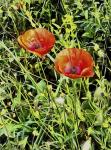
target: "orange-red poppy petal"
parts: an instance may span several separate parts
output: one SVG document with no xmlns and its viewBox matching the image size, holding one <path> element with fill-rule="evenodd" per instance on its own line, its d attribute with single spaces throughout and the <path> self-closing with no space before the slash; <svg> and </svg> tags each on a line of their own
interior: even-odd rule
<svg viewBox="0 0 111 150">
<path fill-rule="evenodd" d="M 47 30 L 43 28 L 39 28 L 35 29 L 30 29 L 28 30 L 23 34 L 18 37 L 18 41 L 21 46 L 22 47 L 28 51 L 37 55 L 41 57 L 48 53 L 53 47 L 55 43 L 55 38 L 53 34 Z"/>
<path fill-rule="evenodd" d="M 74 78 L 88 77 L 92 77 L 94 74 L 93 70 L 94 62 L 92 56 L 86 51 L 82 49 L 72 48 L 70 48 L 62 50 L 59 54 L 57 54 L 55 61 L 55 68 L 57 71 L 58 72 L 62 74 L 71 78 L 72 78 L 76 79 Z"/>
</svg>

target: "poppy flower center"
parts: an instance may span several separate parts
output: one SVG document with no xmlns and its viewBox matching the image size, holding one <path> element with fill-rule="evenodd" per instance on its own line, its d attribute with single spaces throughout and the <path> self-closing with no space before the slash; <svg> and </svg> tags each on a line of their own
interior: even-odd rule
<svg viewBox="0 0 111 150">
<path fill-rule="evenodd" d="M 78 74 L 78 76 L 81 72 L 81 70 L 80 66 L 72 66 L 72 65 L 68 63 L 68 65 L 67 63 L 64 69 L 64 72 L 68 74 Z"/>
<path fill-rule="evenodd" d="M 41 48 L 41 47 L 40 43 L 34 42 L 35 43 L 31 43 L 29 48 L 30 48 L 31 51 L 34 51 L 36 49 Z"/>
</svg>

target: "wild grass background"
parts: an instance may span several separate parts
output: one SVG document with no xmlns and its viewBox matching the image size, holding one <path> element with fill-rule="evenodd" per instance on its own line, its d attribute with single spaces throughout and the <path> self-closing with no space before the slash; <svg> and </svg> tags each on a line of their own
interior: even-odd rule
<svg viewBox="0 0 111 150">
<path fill-rule="evenodd" d="M 59 150 L 84 150 L 84 142 L 87 142 L 91 150 L 111 150 L 111 1 L 109 0 L 12 0 L 1 0 L 0 3 L 0 150 Z M 46 57 L 44 60 L 34 55 L 27 52 L 18 45 L 17 38 L 21 33 L 31 28 L 37 28 L 39 27 L 44 27 L 53 33 L 56 38 L 56 43 L 50 54 L 51 57 L 55 58 L 58 52 L 65 48 L 70 48 L 74 47 L 87 49 L 87 50 L 93 57 L 95 61 L 95 75 L 93 78 L 85 79 L 77 79 L 73 80 L 68 78 L 61 79 L 60 75 L 55 72 L 53 63 L 50 58 Z M 63 97 L 65 101 L 61 104 L 57 103 L 55 99 L 59 97 Z"/>
</svg>

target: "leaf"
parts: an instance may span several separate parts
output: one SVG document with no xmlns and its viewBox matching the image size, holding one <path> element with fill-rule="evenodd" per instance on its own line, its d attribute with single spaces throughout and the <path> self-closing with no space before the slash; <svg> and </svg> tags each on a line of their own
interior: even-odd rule
<svg viewBox="0 0 111 150">
<path fill-rule="evenodd" d="M 88 10 L 85 10 L 84 15 L 85 15 L 85 19 L 88 19 Z"/>
<path fill-rule="evenodd" d="M 17 124 L 16 126 L 16 124 L 8 123 L 7 124 L 3 124 L 1 128 L 0 129 L 0 137 L 3 133 L 4 134 L 7 136 L 11 137 L 15 137 L 15 131 L 17 131 L 17 130 L 22 128 L 22 125 L 21 124 Z"/>
<path fill-rule="evenodd" d="M 21 104 L 21 92 L 22 94 L 21 89 L 21 85 L 19 85 L 17 93 L 17 95 L 14 99 L 12 105 L 14 108 L 17 107 Z"/>
<path fill-rule="evenodd" d="M 46 91 L 47 86 L 45 81 L 43 80 L 41 80 L 37 85 L 37 92 L 39 93 L 43 92 L 42 93 L 45 91 Z"/>
<path fill-rule="evenodd" d="M 94 43 L 94 50 L 96 51 L 100 49 L 98 44 Z"/>
<path fill-rule="evenodd" d="M 96 118 L 95 125 L 100 126 L 98 125 L 102 125 L 103 121 L 103 111 L 101 109 L 98 113 L 97 111 Z"/>
<path fill-rule="evenodd" d="M 27 143 L 28 136 L 27 138 L 26 136 L 23 140 L 19 141 L 18 146 L 19 144 L 22 148 L 23 149 L 24 149 Z"/>
<path fill-rule="evenodd" d="M 78 116 L 80 119 L 80 120 L 85 121 L 85 119 L 83 115 L 83 111 L 82 113 L 81 108 L 79 100 L 77 100 L 76 103 L 76 112 Z"/>
<path fill-rule="evenodd" d="M 91 38 L 93 36 L 88 32 L 84 32 L 86 33 L 82 34 L 82 37 L 86 37 Z"/>
<path fill-rule="evenodd" d="M 27 3 L 30 4 L 31 2 L 31 0 L 23 0 Z"/>
</svg>

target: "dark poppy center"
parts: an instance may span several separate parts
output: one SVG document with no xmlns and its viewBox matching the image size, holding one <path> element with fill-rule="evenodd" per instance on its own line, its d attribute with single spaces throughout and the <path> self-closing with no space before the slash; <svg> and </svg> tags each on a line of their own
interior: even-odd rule
<svg viewBox="0 0 111 150">
<path fill-rule="evenodd" d="M 32 43 L 30 46 L 30 50 L 34 51 L 35 50 L 42 47 L 41 46 L 39 43 Z"/>
<path fill-rule="evenodd" d="M 77 73 L 77 68 L 72 66 L 71 68 L 71 72 L 74 74 Z"/>
<path fill-rule="evenodd" d="M 64 69 L 64 72 L 68 74 L 78 74 L 78 76 L 81 72 L 81 70 L 80 66 L 72 66 L 71 64 L 67 64 Z"/>
</svg>

